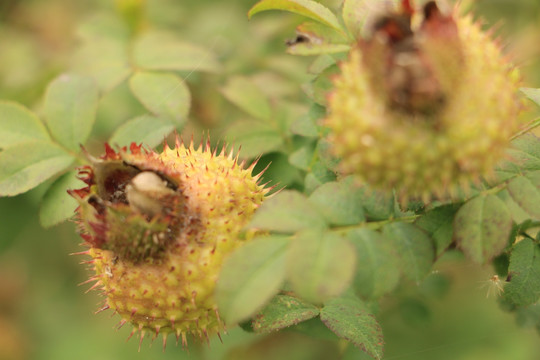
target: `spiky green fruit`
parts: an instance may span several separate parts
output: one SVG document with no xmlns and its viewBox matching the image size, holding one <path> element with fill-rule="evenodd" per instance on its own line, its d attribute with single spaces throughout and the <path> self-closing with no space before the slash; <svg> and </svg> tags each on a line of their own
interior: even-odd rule
<svg viewBox="0 0 540 360">
<path fill-rule="evenodd" d="M 112 309 L 121 316 L 120 326 L 130 321 L 134 326 L 134 333 L 139 330 L 141 342 L 147 330 L 156 334 L 163 333 L 164 344 L 169 333 L 174 333 L 185 345 L 188 334 L 207 337 L 224 329 L 213 295 L 215 285 L 224 257 L 250 237 L 241 231 L 262 202 L 268 190 L 258 184 L 259 177 L 251 174 L 255 163 L 245 169 L 232 154 L 211 152 L 209 145 L 195 149 L 192 144 L 187 148 L 177 140 L 176 148 L 165 147 L 162 153 L 146 151 L 133 144 L 128 152 L 125 148 L 117 152 L 106 146 L 107 152 L 101 159 L 94 159 L 91 166 L 83 167 L 81 174 L 88 187 L 70 192 L 80 203 L 78 210 L 81 234 L 88 246 L 96 274 L 91 280 L 96 280 L 94 287 L 103 289 L 106 299 L 103 309 Z"/>
<path fill-rule="evenodd" d="M 333 154 L 341 159 L 340 169 L 343 173 L 352 174 L 376 188 L 387 190 L 395 189 L 403 198 L 421 197 L 427 200 L 433 196 L 445 197 L 459 186 L 464 186 L 492 173 L 495 165 L 503 156 L 511 137 L 518 127 L 517 115 L 521 107 L 517 97 L 519 74 L 502 55 L 499 46 L 468 16 L 461 16 L 456 9 L 448 15 L 442 14 L 434 2 L 429 2 L 424 9 L 425 19 L 419 22 L 406 9 L 383 16 L 376 22 L 371 36 L 361 40 L 340 65 L 341 73 L 334 78 L 334 89 L 328 99 L 329 114 L 324 123 L 330 130 L 329 140 Z M 411 28 L 411 23 L 421 25 Z"/>
</svg>

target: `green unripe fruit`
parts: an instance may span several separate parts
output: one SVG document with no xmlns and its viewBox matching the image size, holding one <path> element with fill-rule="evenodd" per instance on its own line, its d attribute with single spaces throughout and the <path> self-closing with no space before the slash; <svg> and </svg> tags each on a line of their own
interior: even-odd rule
<svg viewBox="0 0 540 360">
<path fill-rule="evenodd" d="M 445 197 L 457 188 L 492 173 L 495 165 L 503 156 L 511 137 L 518 128 L 517 116 L 521 107 L 517 97 L 519 74 L 502 56 L 499 48 L 470 16 L 462 17 L 455 12 L 444 16 L 431 1 L 426 7 L 424 20 L 418 28 L 412 30 L 402 14 L 392 14 L 378 22 L 373 34 L 368 40 L 362 39 L 340 66 L 342 72 L 334 78 L 334 89 L 328 100 L 329 114 L 324 123 L 331 131 L 329 137 L 333 154 L 341 159 L 340 172 L 352 174 L 376 188 L 387 190 L 395 189 L 402 198 L 421 197 L 426 200 L 432 197 Z"/>
<path fill-rule="evenodd" d="M 106 155 L 100 160 L 94 160 L 92 166 L 83 168 L 80 173 L 89 187 L 70 192 L 80 203 L 78 210 L 81 236 L 86 240 L 95 270 L 96 287 L 102 288 L 106 297 L 104 309 L 112 309 L 122 317 L 120 325 L 131 322 L 142 340 L 146 332 L 163 335 L 164 344 L 169 333 L 174 333 L 185 345 L 188 335 L 207 337 L 225 330 L 212 294 L 224 257 L 249 239 L 249 234 L 244 234 L 242 230 L 262 202 L 268 190 L 258 184 L 259 177 L 251 174 L 255 163 L 246 169 L 229 154 L 211 152 L 209 147 L 197 149 L 186 147 L 178 142 L 173 150 L 165 146 L 163 153 L 148 152 L 133 144 L 129 153 L 125 148 L 117 153 L 108 147 Z"/>
</svg>

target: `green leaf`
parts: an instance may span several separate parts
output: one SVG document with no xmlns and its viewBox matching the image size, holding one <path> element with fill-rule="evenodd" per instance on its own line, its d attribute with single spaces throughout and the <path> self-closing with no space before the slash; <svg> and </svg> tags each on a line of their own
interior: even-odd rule
<svg viewBox="0 0 540 360">
<path fill-rule="evenodd" d="M 535 171 L 523 176 L 518 176 L 509 181 L 507 188 L 508 191 L 513 200 L 535 220 L 540 220 L 540 171 Z"/>
<path fill-rule="evenodd" d="M 338 32 L 333 29 L 323 25 L 319 23 L 309 21 L 301 24 L 296 27 L 297 34 L 302 35 L 310 39 L 314 39 L 315 41 L 320 43 L 337 44 L 348 45 L 348 40 L 343 33 Z"/>
<path fill-rule="evenodd" d="M 361 202 L 364 209 L 365 216 L 370 220 L 385 220 L 394 215 L 394 198 L 392 194 L 370 189 L 367 185 L 363 185 L 359 190 L 361 198 Z"/>
<path fill-rule="evenodd" d="M 318 156 L 320 163 L 324 165 L 328 169 L 333 171 L 337 173 L 339 164 L 341 160 L 334 156 L 331 150 L 332 146 L 328 139 L 323 137 L 317 143 L 317 147 L 316 152 Z"/>
<path fill-rule="evenodd" d="M 520 91 L 524 93 L 527 98 L 528 98 L 540 106 L 540 89 L 532 88 L 528 88 L 522 87 L 524 88 L 520 88 Z"/>
<path fill-rule="evenodd" d="M 337 335 L 351 342 L 356 346 L 374 358 L 381 359 L 383 354 L 383 336 L 381 328 L 374 316 L 370 313 L 368 308 L 365 303 L 353 297 L 331 299 L 321 310 L 320 316 L 325 325 Z"/>
<path fill-rule="evenodd" d="M 118 127 L 109 140 L 109 143 L 113 145 L 124 146 L 129 146 L 132 142 L 141 143 L 152 148 L 163 142 L 165 138 L 175 127 L 170 121 L 157 117 L 147 115 L 143 115 L 130 120 Z"/>
<path fill-rule="evenodd" d="M 290 190 L 284 190 L 264 202 L 254 215 L 249 227 L 278 232 L 283 233 L 293 233 L 300 230 L 307 229 L 322 229 L 327 226 L 322 216 L 313 206 L 306 197 L 298 192 Z"/>
<path fill-rule="evenodd" d="M 332 29 L 318 23 L 311 22 L 307 22 L 298 26 L 296 30 L 297 36 L 296 40 L 288 42 L 287 53 L 295 55 L 303 55 L 305 56 L 346 52 L 350 51 L 350 46 L 342 33 L 339 33 Z"/>
<path fill-rule="evenodd" d="M 49 84 L 45 97 L 44 104 L 44 110 L 46 123 L 54 138 L 61 144 L 67 148 L 74 151 L 78 151 L 81 144 L 84 144 L 91 132 L 95 119 L 98 101 L 98 90 L 96 84 L 91 78 L 83 76 L 63 74 L 58 77 Z"/>
<path fill-rule="evenodd" d="M 241 157 L 252 158 L 281 149 L 283 146 L 284 140 L 275 127 L 270 122 L 250 121 L 237 121 L 228 129 L 226 134 L 228 141 L 232 142 L 241 147 Z"/>
<path fill-rule="evenodd" d="M 319 135 L 319 131 L 317 126 L 313 120 L 308 116 L 302 116 L 292 123 L 290 131 L 294 134 L 299 135 L 304 137 L 317 138 Z"/>
<path fill-rule="evenodd" d="M 279 330 L 299 323 L 310 319 L 320 314 L 317 307 L 298 298 L 286 295 L 276 295 L 271 301 L 271 302 L 258 313 L 253 321 L 252 325 L 255 332 L 262 333 L 266 333 Z"/>
<path fill-rule="evenodd" d="M 291 244 L 287 257 L 287 277 L 294 292 L 310 302 L 321 303 L 332 297 L 339 296 L 350 284 L 353 278 L 356 258 L 353 246 L 347 240 L 332 233 L 323 233 L 319 231 L 309 230 L 298 234 Z"/>
<path fill-rule="evenodd" d="M 350 45 L 344 44 L 337 44 L 317 43 L 316 41 L 310 42 L 301 42 L 288 46 L 287 50 L 286 52 L 292 55 L 310 56 L 324 54 L 330 54 L 346 52 L 350 51 Z"/>
<path fill-rule="evenodd" d="M 513 247 L 510 258 L 509 274 L 510 280 L 504 288 L 504 297 L 519 306 L 526 306 L 537 302 L 540 297 L 540 247 L 530 239 L 525 238 L 519 242 Z"/>
<path fill-rule="evenodd" d="M 434 246 L 431 238 L 418 228 L 411 224 L 405 223 L 392 223 L 383 227 L 383 235 L 393 244 L 395 252 L 399 255 L 400 265 L 402 273 L 409 279 L 418 283 L 428 274 L 434 261 Z"/>
<path fill-rule="evenodd" d="M 448 247 L 452 243 L 453 237 L 453 222 L 455 214 L 459 208 L 459 205 L 453 204 L 436 207 L 429 211 L 417 220 L 415 224 L 420 228 L 424 230 L 432 237 L 435 242 L 436 250 L 436 256 L 441 255 Z"/>
<path fill-rule="evenodd" d="M 486 263 L 501 252 L 506 246 L 512 227 L 512 218 L 504 202 L 494 195 L 482 195 L 474 198 L 463 205 L 458 211 L 454 220 L 454 239 L 467 257 L 477 263 Z"/>
<path fill-rule="evenodd" d="M 47 191 L 44 196 L 39 213 L 40 222 L 43 227 L 47 228 L 58 224 L 66 220 L 72 216 L 78 204 L 76 200 L 67 193 L 67 189 L 79 189 L 85 186 L 83 182 L 77 178 L 77 171 L 73 171 L 65 174 L 56 180 Z"/>
<path fill-rule="evenodd" d="M 518 224 L 530 219 L 530 215 L 514 201 L 507 189 L 505 189 L 497 193 L 497 195 L 505 204 L 509 211 L 514 222 Z"/>
<path fill-rule="evenodd" d="M 184 81 L 176 75 L 171 73 L 157 73 L 140 71 L 134 74 L 130 79 L 130 88 L 137 99 L 149 110 L 160 117 L 169 119 L 173 121 L 178 125 L 185 123 L 190 108 L 191 96 L 189 91 Z"/>
<path fill-rule="evenodd" d="M 310 84 L 304 86 L 304 90 L 306 91 L 308 96 L 316 103 L 322 106 L 326 106 L 328 94 L 334 89 L 334 85 L 332 80 L 336 75 L 340 73 L 339 66 L 337 65 L 331 65 L 323 70 L 320 74 L 313 79 Z"/>
<path fill-rule="evenodd" d="M 285 277 L 285 255 L 290 239 L 282 237 L 271 236 L 255 239 L 241 247 L 228 257 L 224 262 L 216 288 L 216 298 L 220 312 L 227 324 L 235 324 L 249 318 L 277 293 Z"/>
<path fill-rule="evenodd" d="M 317 75 L 327 68 L 337 63 L 336 57 L 328 54 L 323 54 L 316 57 L 315 59 L 307 69 L 309 74 Z M 316 107 L 323 110 L 322 113 L 323 117 L 326 113 L 326 109 L 318 104 L 314 104 L 310 110 Z"/>
<path fill-rule="evenodd" d="M 512 141 L 512 147 L 507 152 L 512 161 L 512 163 L 506 165 L 511 168 L 506 170 L 509 171 L 513 170 L 515 174 L 519 174 L 523 171 L 533 171 L 540 170 L 540 139 L 532 133 L 528 133 Z"/>
<path fill-rule="evenodd" d="M 293 136 L 290 130 L 293 122 L 301 116 L 305 114 L 306 110 L 306 107 L 298 103 L 291 101 L 281 99 L 275 102 L 275 110 L 272 117 L 273 122 L 275 123 L 278 130 L 282 136 L 287 137 Z"/>
<path fill-rule="evenodd" d="M 128 56 L 128 48 L 127 41 L 108 38 L 96 39 L 84 43 L 74 54 L 73 69 L 75 73 L 92 77 L 96 82 L 100 90 L 107 92 L 111 90 L 128 78 L 132 71 Z"/>
<path fill-rule="evenodd" d="M 39 141 L 11 146 L 0 153 L 0 196 L 13 196 L 30 190 L 69 166 L 73 162 L 74 158 L 59 147 L 49 142 Z"/>
<path fill-rule="evenodd" d="M 248 13 L 248 19 L 259 12 L 271 10 L 282 10 L 287 11 L 301 15 L 326 25 L 344 34 L 344 31 L 337 18 L 329 9 L 317 2 L 309 0 L 261 0 L 251 8 Z"/>
<path fill-rule="evenodd" d="M 39 140 L 50 141 L 50 138 L 44 125 L 36 115 L 25 107 L 15 102 L 4 101 L 0 101 L 0 149 L 26 142 L 34 140 Z"/>
<path fill-rule="evenodd" d="M 336 180 L 336 174 L 325 167 L 321 162 L 317 161 L 312 165 L 310 173 L 306 175 L 305 182 L 305 191 L 308 195 L 311 193 L 323 184 L 332 181 Z"/>
<path fill-rule="evenodd" d="M 296 187 L 300 186 L 303 179 L 303 174 L 289 163 L 288 158 L 285 154 L 276 152 L 274 152 L 269 154 L 263 155 L 255 168 L 254 172 L 262 171 L 265 168 L 270 164 L 270 165 L 263 174 L 260 180 L 261 183 L 271 182 L 273 184 L 278 184 L 278 192 L 285 187 Z"/>
<path fill-rule="evenodd" d="M 215 57 L 215 55 L 206 49 L 196 45 L 182 41 L 172 34 L 163 32 L 151 32 L 149 31 L 140 36 L 135 42 L 133 50 L 133 61 L 137 67 L 147 70 L 166 70 L 189 71 L 197 71 L 216 72 L 220 70 L 220 66 Z"/>
<path fill-rule="evenodd" d="M 255 83 L 248 78 L 239 76 L 230 77 L 226 85 L 221 90 L 224 96 L 230 101 L 244 111 L 254 117 L 259 119 L 266 120 L 270 118 L 271 114 L 271 108 L 267 97 Z"/>
<path fill-rule="evenodd" d="M 363 212 L 361 194 L 358 187 L 354 183 L 353 178 L 348 178 L 338 182 L 330 182 L 323 185 L 314 191 L 309 198 L 309 199 L 318 209 L 330 224 L 338 226 L 354 225 L 365 220 Z"/>
<path fill-rule="evenodd" d="M 312 163 L 314 155 L 314 143 L 309 143 L 299 148 L 295 151 L 289 156 L 289 162 L 294 166 L 304 171 L 308 171 Z"/>
<path fill-rule="evenodd" d="M 355 291 L 362 296 L 369 298 L 377 298 L 393 290 L 398 282 L 400 274 L 400 263 L 392 244 L 389 240 L 383 237 L 380 233 L 367 229 L 355 229 L 347 233 L 347 238 L 356 248 L 357 261 L 355 278 L 353 284 Z"/>
<path fill-rule="evenodd" d="M 344 0 L 342 10 L 342 15 L 345 25 L 349 32 L 355 40 L 361 38 L 362 33 L 365 22 L 371 12 L 372 14 L 373 2 L 366 0 Z"/>
</svg>

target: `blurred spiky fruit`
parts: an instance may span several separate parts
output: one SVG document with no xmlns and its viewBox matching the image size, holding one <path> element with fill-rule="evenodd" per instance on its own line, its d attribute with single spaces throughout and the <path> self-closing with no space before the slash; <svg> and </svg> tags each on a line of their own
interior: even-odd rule
<svg viewBox="0 0 540 360">
<path fill-rule="evenodd" d="M 192 144 L 187 148 L 177 140 L 176 146 L 171 149 L 166 144 L 162 153 L 145 150 L 135 144 L 116 152 L 106 145 L 106 154 L 100 159 L 92 159 L 92 165 L 80 169 L 80 176 L 89 186 L 70 192 L 79 202 L 78 214 L 81 235 L 90 249 L 82 253 L 89 254 L 96 274 L 88 282 L 96 281 L 92 288 L 101 288 L 107 298 L 102 310 L 112 309 L 121 316 L 120 327 L 129 321 L 135 326 L 132 334 L 140 330 L 140 342 L 148 330 L 156 336 L 161 332 L 165 344 L 168 334 L 173 333 L 185 344 L 188 335 L 206 337 L 224 330 L 213 295 L 214 286 L 224 257 L 251 237 L 241 231 L 261 204 L 268 190 L 258 184 L 260 175 L 251 175 L 255 163 L 245 169 L 232 154 L 211 152 L 209 144 L 196 150 Z"/>
<path fill-rule="evenodd" d="M 504 151 L 518 126 L 517 116 L 521 107 L 517 97 L 519 74 L 504 58 L 498 45 L 468 16 L 459 15 L 457 9 L 447 15 L 441 12 L 434 1 L 427 2 L 423 10 L 423 21 L 417 22 L 408 1 L 403 0 L 403 9 L 382 17 L 374 23 L 372 35 L 366 39 L 360 39 L 357 46 L 351 51 L 347 60 L 340 64 L 341 73 L 334 78 L 334 89 L 328 99 L 329 114 L 324 123 L 331 130 L 329 138 L 333 154 L 341 159 L 340 169 L 343 173 L 354 174 L 374 187 L 387 190 L 395 189 L 402 198 L 421 198 L 445 197 L 457 189 L 492 173 L 495 165 L 504 155 Z M 418 29 L 410 25 L 419 23 Z"/>
</svg>

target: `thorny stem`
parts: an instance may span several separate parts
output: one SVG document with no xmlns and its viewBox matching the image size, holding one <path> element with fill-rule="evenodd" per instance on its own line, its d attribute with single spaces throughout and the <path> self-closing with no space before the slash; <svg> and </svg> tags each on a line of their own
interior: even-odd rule
<svg viewBox="0 0 540 360">
<path fill-rule="evenodd" d="M 507 188 L 507 183 L 506 181 L 502 183 L 489 189 L 485 190 L 480 193 L 483 195 L 488 195 L 495 194 Z"/>
<path fill-rule="evenodd" d="M 540 126 L 540 118 L 536 118 L 538 119 L 533 120 L 526 126 L 521 130 L 510 138 L 512 140 L 514 140 L 520 136 Z"/>
<path fill-rule="evenodd" d="M 340 233 L 346 233 L 352 230 L 357 229 L 362 229 L 362 228 L 375 230 L 379 229 L 385 225 L 398 222 L 404 222 L 411 223 L 422 215 L 411 215 L 409 216 L 394 218 L 390 218 L 386 220 L 369 222 L 363 222 L 353 225 L 347 226 L 335 227 L 330 230 Z"/>
</svg>

